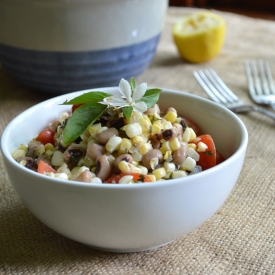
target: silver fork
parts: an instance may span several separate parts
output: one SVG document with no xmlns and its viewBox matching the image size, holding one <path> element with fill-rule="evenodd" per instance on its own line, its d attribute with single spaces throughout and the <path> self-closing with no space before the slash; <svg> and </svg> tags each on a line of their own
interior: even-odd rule
<svg viewBox="0 0 275 275">
<path fill-rule="evenodd" d="M 253 61 L 246 61 L 244 64 L 247 80 L 248 88 L 250 96 L 255 103 L 259 104 L 263 104 L 270 105 L 275 111 L 275 88 L 274 83 L 268 62 L 260 60 L 257 62 Z"/>
<path fill-rule="evenodd" d="M 253 111 L 261 113 L 271 118 L 275 119 L 275 113 L 267 110 L 261 107 L 251 105 L 247 105 L 242 102 L 225 84 L 211 67 L 210 69 L 206 69 L 192 72 L 194 75 L 198 82 L 206 93 L 207 93 L 212 100 L 223 105 L 232 111 L 236 113 L 244 113 Z"/>
</svg>

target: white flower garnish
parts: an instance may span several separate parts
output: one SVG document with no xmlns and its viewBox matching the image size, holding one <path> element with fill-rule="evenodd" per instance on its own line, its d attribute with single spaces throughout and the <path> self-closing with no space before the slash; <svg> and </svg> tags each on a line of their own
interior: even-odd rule
<svg viewBox="0 0 275 275">
<path fill-rule="evenodd" d="M 122 78 L 120 81 L 119 86 L 119 90 L 122 95 L 123 96 L 116 96 L 116 95 L 109 97 L 103 98 L 103 102 L 109 106 L 113 106 L 117 108 L 121 108 L 129 106 L 133 107 L 133 111 L 137 112 L 138 113 L 142 113 L 146 111 L 147 110 L 147 106 L 145 102 L 141 101 L 139 102 L 135 102 L 141 99 L 144 95 L 146 91 L 147 87 L 147 83 L 143 83 L 139 85 L 134 88 L 133 93 L 131 87 L 128 81 Z"/>
</svg>

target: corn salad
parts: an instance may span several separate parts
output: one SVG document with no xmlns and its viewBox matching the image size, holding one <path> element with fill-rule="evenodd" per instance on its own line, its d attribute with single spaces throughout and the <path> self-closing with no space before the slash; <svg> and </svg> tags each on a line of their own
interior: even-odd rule
<svg viewBox="0 0 275 275">
<path fill-rule="evenodd" d="M 44 144 L 35 138 L 28 144 L 23 144 L 11 154 L 20 164 L 36 171 L 40 160 L 52 167 L 54 171 L 45 171 L 45 175 L 59 179 L 98 183 L 104 183 L 111 177 L 118 174 L 125 174 L 118 183 L 134 183 L 139 181 L 134 180 L 133 174 L 139 174 L 146 175 L 152 181 L 166 180 L 184 177 L 201 170 L 197 163 L 200 157 L 199 152 L 207 151 L 207 145 L 199 141 L 193 128 L 186 126 L 184 119 L 179 116 L 174 108 L 168 108 L 164 113 L 160 112 L 158 105 L 155 105 L 142 114 L 134 112 L 130 124 L 126 122 L 122 112 L 118 111 L 111 121 L 107 119 L 101 119 L 92 125 L 76 140 L 66 148 L 62 144 L 62 133 L 67 121 L 71 117 L 69 112 L 62 113 L 59 118 L 48 127 L 54 133 L 53 142 Z"/>
</svg>

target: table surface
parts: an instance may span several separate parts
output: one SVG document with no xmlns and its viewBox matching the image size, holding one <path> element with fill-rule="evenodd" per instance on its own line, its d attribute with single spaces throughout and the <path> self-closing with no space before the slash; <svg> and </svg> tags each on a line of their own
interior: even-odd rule
<svg viewBox="0 0 275 275">
<path fill-rule="evenodd" d="M 143 274 L 215 274 L 275 274 L 275 148 L 275 124 L 273 120 L 256 113 L 238 115 L 246 125 L 249 135 L 249 142 L 243 168 L 234 190 L 221 208 L 214 216 L 195 231 L 157 250 L 137 253 L 119 254 L 97 251 L 63 237 L 48 228 L 35 218 L 23 205 L 12 187 L 5 169 L 1 153 L 0 157 L 0 274 Z M 181 15 L 196 11 L 190 8 L 169 8 L 163 33 L 156 55 L 150 67 L 136 79 L 138 83 L 147 82 L 149 86 L 179 90 L 202 96 L 207 97 L 191 74 L 195 70 L 210 67 L 214 68 L 232 90 L 246 103 L 252 103 L 248 94 L 243 62 L 248 59 L 265 59 L 270 61 L 271 68 L 275 74 L 274 46 L 275 38 L 275 22 L 250 18 L 230 13 L 218 12 L 227 21 L 227 30 L 225 44 L 220 54 L 209 62 L 201 64 L 188 64 L 179 57 L 171 36 L 171 26 Z M 42 95 L 17 84 L 0 68 L 0 134 L 9 121 L 29 107 L 50 97 L 50 95 Z"/>
</svg>

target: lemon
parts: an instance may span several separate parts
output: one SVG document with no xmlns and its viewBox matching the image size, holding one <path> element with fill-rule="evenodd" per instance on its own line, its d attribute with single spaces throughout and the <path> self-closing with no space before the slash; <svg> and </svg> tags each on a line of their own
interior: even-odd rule
<svg viewBox="0 0 275 275">
<path fill-rule="evenodd" d="M 186 60 L 193 63 L 198 63 L 205 62 L 209 60 L 218 55 L 223 45 L 224 41 L 226 26 L 225 20 L 221 17 L 213 12 L 207 11 L 203 11 L 188 15 L 184 16 L 177 21 L 173 26 L 172 31 L 173 38 L 178 50 L 181 57 Z"/>
</svg>

